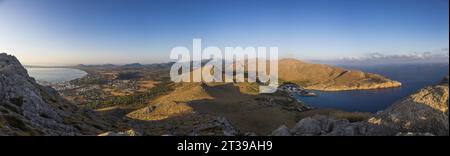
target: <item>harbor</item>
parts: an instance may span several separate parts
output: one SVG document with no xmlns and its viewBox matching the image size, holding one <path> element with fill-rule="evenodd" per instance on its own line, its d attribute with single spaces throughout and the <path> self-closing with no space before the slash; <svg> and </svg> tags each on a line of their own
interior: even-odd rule
<svg viewBox="0 0 450 156">
<path fill-rule="evenodd" d="M 284 83 L 284 84 L 278 87 L 278 90 L 287 94 L 289 95 L 287 96 L 294 97 L 296 95 L 303 97 L 315 97 L 318 95 L 316 94 L 308 91 L 301 87 L 296 84 L 292 83 Z"/>
</svg>

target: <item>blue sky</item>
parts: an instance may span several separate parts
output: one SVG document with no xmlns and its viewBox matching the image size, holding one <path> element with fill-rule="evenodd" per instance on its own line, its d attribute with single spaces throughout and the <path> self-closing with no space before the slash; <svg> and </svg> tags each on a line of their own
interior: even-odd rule
<svg viewBox="0 0 450 156">
<path fill-rule="evenodd" d="M 371 53 L 380 53 L 391 55 L 426 52 L 437 52 L 448 51 L 449 43 L 449 0 L 443 0 L 291 0 L 145 0 L 0 0 L 0 51 L 13 54 L 26 64 L 39 64 L 60 65 L 73 64 L 128 63 L 135 62 L 148 63 L 168 61 L 170 50 L 177 46 L 192 46 L 192 38 L 202 38 L 204 46 L 216 46 L 222 48 L 226 46 L 278 46 L 282 57 L 292 57 L 308 60 L 325 60 L 351 56 L 359 56 Z"/>
</svg>

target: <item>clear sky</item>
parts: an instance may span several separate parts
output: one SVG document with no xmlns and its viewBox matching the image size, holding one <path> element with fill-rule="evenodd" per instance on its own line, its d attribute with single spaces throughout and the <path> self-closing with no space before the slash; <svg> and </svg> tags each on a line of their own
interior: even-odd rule
<svg viewBox="0 0 450 156">
<path fill-rule="evenodd" d="M 51 65 L 116 63 L 120 64 L 133 62 L 148 63 L 168 61 L 170 50 L 177 46 L 192 46 L 192 38 L 203 38 L 203 46 L 277 46 L 280 50 L 280 56 L 310 60 L 325 59 L 334 59 L 342 57 L 364 55 L 368 53 L 403 54 L 429 51 L 433 52 L 448 51 L 449 43 L 449 0 L 291 0 L 145 0 L 0 0 L 0 51 L 16 55 L 25 64 L 47 64 Z"/>
</svg>

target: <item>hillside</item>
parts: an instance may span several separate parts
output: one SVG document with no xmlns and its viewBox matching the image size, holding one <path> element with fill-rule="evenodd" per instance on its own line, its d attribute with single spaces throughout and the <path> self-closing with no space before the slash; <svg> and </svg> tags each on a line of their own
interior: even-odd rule
<svg viewBox="0 0 450 156">
<path fill-rule="evenodd" d="M 394 104 L 384 111 L 378 113 L 372 118 L 368 120 L 369 125 L 367 131 L 368 134 L 373 135 L 392 135 L 397 132 L 404 133 L 411 133 L 422 134 L 427 133 L 435 135 L 449 135 L 449 109 L 448 111 L 449 103 L 449 95 L 448 76 L 442 82 L 436 85 L 426 87 L 398 102 Z"/>
<path fill-rule="evenodd" d="M 388 88 L 393 87 L 397 87 L 401 86 L 401 82 L 394 81 L 380 75 L 369 73 L 365 73 L 361 71 L 355 70 L 350 70 L 342 68 L 319 64 L 313 64 L 307 63 L 294 59 L 281 59 L 279 62 L 279 79 L 283 81 L 287 81 L 295 83 L 302 86 L 307 89 L 327 91 L 357 90 L 372 89 Z"/>
<path fill-rule="evenodd" d="M 90 110 L 80 108 L 63 99 L 54 89 L 42 86 L 36 83 L 34 79 L 29 76 L 26 70 L 15 57 L 2 53 L 0 56 L 0 135 L 12 135 L 16 136 L 31 135 L 94 135 L 107 130 L 112 127 L 94 112 Z"/>
<path fill-rule="evenodd" d="M 155 100 L 149 102 L 149 106 L 132 112 L 127 115 L 130 118 L 143 121 L 144 129 L 150 134 L 154 133 L 159 134 L 163 132 L 167 134 L 192 135 L 216 135 L 231 134 L 223 129 L 231 126 L 238 131 L 244 133 L 249 132 L 253 132 L 259 135 L 265 135 L 270 134 L 271 130 L 282 124 L 294 125 L 299 116 L 299 108 L 306 110 L 303 104 L 290 99 L 285 96 L 275 95 L 255 95 L 248 91 L 249 85 L 232 83 L 210 83 L 206 84 L 198 83 L 182 83 L 177 86 L 176 90 Z M 213 129 L 220 131 L 210 131 L 204 128 Z M 157 128 L 162 126 L 166 128 Z"/>
<path fill-rule="evenodd" d="M 344 112 L 329 111 L 318 115 L 320 110 L 306 111 L 304 104 L 278 94 L 255 94 L 256 85 L 248 83 L 184 83 L 176 84 L 175 89 L 148 102 L 145 107 L 134 108 L 118 113 L 118 116 L 109 116 L 121 110 L 116 107 L 97 112 L 76 106 L 60 96 L 54 89 L 37 84 L 35 80 L 29 76 L 26 70 L 15 57 L 5 54 L 0 54 L 0 135 L 11 135 L 15 136 L 36 135 L 168 135 L 266 135 L 279 126 L 285 124 L 271 134 L 276 135 L 448 135 L 448 77 L 438 84 L 424 88 L 384 110 L 373 115 L 363 114 L 348 114 Z M 328 77 L 316 81 L 322 83 L 339 82 L 345 78 L 358 84 L 368 81 L 374 85 L 385 82 L 396 82 L 374 74 L 365 74 L 359 71 L 353 71 L 321 65 L 313 65 L 294 60 L 281 60 L 296 69 L 313 68 L 318 71 L 306 70 L 307 75 L 311 75 L 315 72 L 320 71 L 331 73 Z M 357 77 L 348 73 L 361 73 L 358 75 L 370 75 Z M 299 76 L 305 80 L 313 76 Z M 280 68 L 288 68 L 283 63 Z M 341 72 L 340 77 L 333 74 Z M 300 75 L 298 71 L 291 74 Z"/>
</svg>

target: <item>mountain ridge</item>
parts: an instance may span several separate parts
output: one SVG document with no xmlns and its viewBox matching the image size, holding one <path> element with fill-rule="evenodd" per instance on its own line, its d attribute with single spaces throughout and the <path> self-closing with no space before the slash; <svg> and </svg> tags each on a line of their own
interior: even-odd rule
<svg viewBox="0 0 450 156">
<path fill-rule="evenodd" d="M 314 64 L 308 63 L 295 59 L 281 59 L 279 62 L 279 79 L 283 81 L 287 81 L 295 83 L 305 88 L 305 89 L 327 91 L 335 91 L 356 90 L 379 89 L 385 88 L 400 87 L 401 83 L 397 81 L 391 80 L 383 76 L 377 74 L 369 73 L 365 73 L 359 70 L 353 70 L 321 64 Z"/>
<path fill-rule="evenodd" d="M 1 53 L 0 56 L 0 135 L 52 135 L 94 135 L 110 128 L 108 123 L 103 120 L 94 112 L 90 110 L 77 107 L 60 96 L 54 89 L 37 84 L 34 78 L 29 77 L 27 71 L 14 56 Z"/>
</svg>

